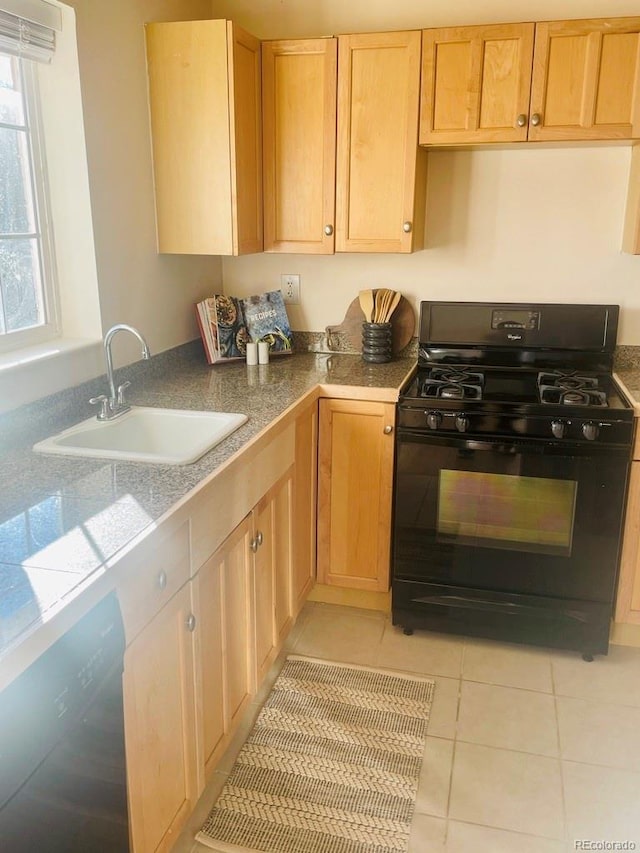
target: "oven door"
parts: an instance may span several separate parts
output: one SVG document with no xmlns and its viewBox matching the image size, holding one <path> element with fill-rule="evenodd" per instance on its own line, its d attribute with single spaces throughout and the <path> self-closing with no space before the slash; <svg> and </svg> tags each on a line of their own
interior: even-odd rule
<svg viewBox="0 0 640 853">
<path fill-rule="evenodd" d="M 399 430 L 397 437 L 394 504 L 393 574 L 395 578 L 470 589 L 611 603 L 614 591 L 629 463 L 628 449 L 516 440 L 476 440 L 459 437 L 440 437 Z"/>
</svg>

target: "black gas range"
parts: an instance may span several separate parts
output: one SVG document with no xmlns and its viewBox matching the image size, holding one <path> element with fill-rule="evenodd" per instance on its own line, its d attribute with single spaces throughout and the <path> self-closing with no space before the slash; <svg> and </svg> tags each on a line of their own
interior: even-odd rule
<svg viewBox="0 0 640 853">
<path fill-rule="evenodd" d="M 400 396 L 397 413 L 392 596 L 393 620 L 407 631 L 425 628 L 578 649 L 587 657 L 607 651 L 634 426 L 634 410 L 612 377 L 619 311 L 616 305 L 587 305 L 425 302 L 421 303 L 419 356 L 415 378 Z"/>
</svg>

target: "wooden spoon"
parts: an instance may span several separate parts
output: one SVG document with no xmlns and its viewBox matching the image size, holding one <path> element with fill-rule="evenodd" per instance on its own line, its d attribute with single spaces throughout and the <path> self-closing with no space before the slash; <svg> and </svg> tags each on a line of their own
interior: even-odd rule
<svg viewBox="0 0 640 853">
<path fill-rule="evenodd" d="M 383 287 L 375 292 L 375 308 L 373 318 L 373 322 L 378 323 L 382 322 L 381 318 L 383 314 L 385 300 L 387 291 Z"/>
<path fill-rule="evenodd" d="M 374 309 L 374 294 L 372 290 L 364 290 L 359 292 L 359 300 L 360 306 L 364 314 L 366 322 L 372 322 L 372 320 Z"/>
<path fill-rule="evenodd" d="M 400 301 L 401 297 L 400 292 L 394 292 L 393 296 L 391 300 L 388 308 L 386 317 L 386 321 L 389 322 L 393 313 L 397 307 Z"/>
</svg>

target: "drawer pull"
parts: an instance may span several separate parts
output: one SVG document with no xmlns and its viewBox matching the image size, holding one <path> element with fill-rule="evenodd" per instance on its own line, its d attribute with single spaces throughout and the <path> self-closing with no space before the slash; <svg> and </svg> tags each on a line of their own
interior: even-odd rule
<svg viewBox="0 0 640 853">
<path fill-rule="evenodd" d="M 164 591 L 167 588 L 168 578 L 166 573 L 163 569 L 158 575 L 157 582 L 157 586 L 160 591 Z"/>
</svg>

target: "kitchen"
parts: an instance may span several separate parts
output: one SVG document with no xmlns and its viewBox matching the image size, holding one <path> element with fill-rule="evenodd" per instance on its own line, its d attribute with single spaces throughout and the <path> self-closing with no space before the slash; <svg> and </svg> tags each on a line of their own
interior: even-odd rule
<svg viewBox="0 0 640 853">
<path fill-rule="evenodd" d="M 481 22 L 473 8 L 456 7 L 454 20 L 445 6 L 429 11 L 429 21 L 417 3 L 395 4 L 392 11 L 370 4 L 340 9 L 339 4 L 305 4 L 304 14 L 292 4 L 263 4 L 149 3 L 132 10 L 125 3 L 100 10 L 90 2 L 77 4 L 80 61 L 97 265 L 103 329 L 124 318 L 146 334 L 153 352 L 160 352 L 195 338 L 192 303 L 216 290 L 241 295 L 278 286 L 282 272 L 301 274 L 302 304 L 291 308 L 291 322 L 295 330 L 321 330 L 340 319 L 352 298 L 365 286 L 390 285 L 415 301 L 430 299 L 549 301 L 586 302 L 614 301 L 622 306 L 618 343 L 634 347 L 640 335 L 636 318 L 635 257 L 619 253 L 630 156 L 628 146 L 434 152 L 429 162 L 426 250 L 410 255 L 337 255 L 321 258 L 259 254 L 240 258 L 158 256 L 155 251 L 152 190 L 141 26 L 146 20 L 228 17 L 262 38 L 296 36 Z M 532 9 L 498 3 L 485 7 L 483 22 L 557 18 L 573 14 L 569 6 Z M 631 4 L 619 3 L 580 9 L 580 15 L 631 15 Z M 122 364 L 139 357 L 137 350 L 130 349 Z M 91 376 L 103 372 L 100 362 Z M 113 61 L 116 42 L 118 62 Z"/>
</svg>

